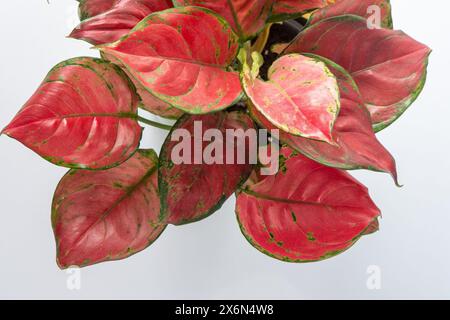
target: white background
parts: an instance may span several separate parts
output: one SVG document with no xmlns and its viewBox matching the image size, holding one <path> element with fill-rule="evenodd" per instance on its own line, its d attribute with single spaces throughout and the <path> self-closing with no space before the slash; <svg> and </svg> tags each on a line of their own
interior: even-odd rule
<svg viewBox="0 0 450 320">
<path fill-rule="evenodd" d="M 92 298 L 176 299 L 265 298 L 281 299 L 350 298 L 450 298 L 450 199 L 448 182 L 450 175 L 448 120 L 450 116 L 450 51 L 448 32 L 450 28 L 450 5 L 448 1 L 428 1 L 425 8 L 423 0 L 392 0 L 395 26 L 433 48 L 427 84 L 421 96 L 402 118 L 378 136 L 397 159 L 402 188 L 396 188 L 388 175 L 369 172 L 355 172 L 356 176 L 369 187 L 372 197 L 383 212 L 380 233 L 364 238 L 347 252 L 330 260 L 311 264 L 288 264 L 269 258 L 250 246 L 241 234 L 234 215 L 234 200 L 229 200 L 220 212 L 201 222 L 181 227 L 169 227 L 153 246 L 143 252 L 123 261 L 101 264 L 81 270 L 81 291 L 71 291 L 66 288 L 67 273 L 58 269 L 55 262 L 55 246 L 50 223 L 50 206 L 54 189 L 66 169 L 53 166 L 17 142 L 3 135 L 0 140 L 0 298 L 52 298 L 69 299 Z M 65 59 L 83 55 L 97 55 L 88 44 L 65 37 L 77 23 L 77 0 L 66 0 L 16 0 L 2 2 L 0 9 L 0 126 L 4 127 L 34 91 L 52 66 Z M 159 149 L 165 133 L 159 129 L 145 129 L 143 146 Z M 369 290 L 366 285 L 370 265 L 379 265 L 381 272 L 381 290 Z"/>
</svg>

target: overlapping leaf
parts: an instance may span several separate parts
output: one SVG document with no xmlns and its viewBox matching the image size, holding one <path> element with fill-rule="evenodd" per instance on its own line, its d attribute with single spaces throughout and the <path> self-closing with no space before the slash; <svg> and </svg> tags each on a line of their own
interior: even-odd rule
<svg viewBox="0 0 450 320">
<path fill-rule="evenodd" d="M 73 266 L 85 266 L 105 261 L 123 259 L 144 249 L 156 240 L 165 228 L 165 224 L 159 221 L 160 206 L 157 182 L 157 154 L 152 150 L 139 150 L 133 157 L 119 166 L 109 170 L 101 171 L 71 170 L 61 181 L 55 193 L 52 208 L 52 223 L 57 244 L 57 264 L 62 268 Z"/>
<path fill-rule="evenodd" d="M 241 97 L 241 88 L 238 74 L 227 70 L 228 65 L 232 62 L 237 53 L 238 45 L 237 38 L 225 21 L 211 11 L 196 7 L 184 7 L 168 10 L 148 16 L 126 37 L 115 43 L 99 47 L 103 52 L 113 56 L 125 66 L 133 78 L 141 84 L 156 97 L 188 113 L 208 113 L 223 109 L 231 105 Z"/>
<path fill-rule="evenodd" d="M 250 150 L 251 142 L 244 140 L 248 129 L 255 129 L 254 123 L 248 115 L 240 111 L 222 112 L 199 116 L 186 115 L 179 120 L 165 142 L 160 155 L 159 184 L 161 195 L 161 214 L 170 223 L 178 225 L 197 221 L 210 215 L 219 209 L 225 201 L 236 189 L 242 183 L 247 179 L 251 172 L 252 168 L 250 152 L 256 153 L 255 150 Z M 241 130 L 241 133 L 237 132 L 237 139 L 226 134 L 226 130 Z M 202 140 L 205 135 L 205 141 Z"/>
<path fill-rule="evenodd" d="M 272 11 L 271 21 L 278 21 L 291 19 L 300 17 L 303 14 L 316 9 L 325 7 L 329 4 L 330 0 L 274 0 Z"/>
<path fill-rule="evenodd" d="M 338 0 L 333 4 L 329 5 L 314 13 L 310 19 L 309 24 L 314 24 L 325 19 L 342 15 L 349 14 L 359 16 L 368 19 L 379 13 L 380 15 L 380 27 L 393 29 L 393 25 L 391 11 L 392 13 L 391 5 L 389 0 Z"/>
<path fill-rule="evenodd" d="M 332 129 L 339 110 L 340 103 L 339 98 L 339 89 L 335 78 L 323 62 L 297 54 L 291 54 L 282 57 L 275 61 L 269 70 L 268 76 L 269 80 L 264 81 L 255 77 L 257 72 L 252 72 L 249 67 L 244 65 L 242 79 L 244 90 L 258 111 L 262 113 L 272 124 L 288 133 L 304 137 L 328 142 L 332 141 Z"/>
<path fill-rule="evenodd" d="M 154 96 L 149 92 L 138 82 L 135 83 L 137 92 L 141 99 L 141 103 L 139 107 L 145 110 L 162 117 L 170 119 L 178 119 L 185 113 L 180 110 L 159 99 Z"/>
<path fill-rule="evenodd" d="M 370 115 L 365 107 L 356 85 L 349 74 L 341 67 L 323 58 L 315 56 L 316 59 L 324 61 L 330 70 L 337 78 L 340 90 L 341 107 L 339 115 L 334 126 L 333 134 L 335 143 L 331 144 L 291 135 L 280 131 L 280 140 L 301 153 L 316 161 L 328 166 L 344 169 L 366 169 L 390 173 L 397 183 L 397 174 L 395 161 L 389 152 L 380 143 L 373 132 Z M 268 121 L 254 106 L 250 105 L 251 112 L 254 118 L 263 126 L 269 129 L 275 129 L 275 126 Z"/>
<path fill-rule="evenodd" d="M 113 7 L 119 2 L 122 0 L 76 0 L 80 3 L 79 6 L 79 14 L 80 20 L 84 20 L 89 18 L 100 14 L 105 12 L 109 10 Z"/>
<path fill-rule="evenodd" d="M 285 52 L 310 53 L 322 56 L 336 62 L 348 71 L 354 79 L 371 114 L 374 127 L 377 131 L 383 129 L 397 119 L 412 103 L 417 97 L 423 88 L 426 77 L 426 70 L 430 49 L 402 32 L 385 29 L 368 29 L 366 19 L 348 15 L 328 19 L 313 25 L 302 32 L 290 45 Z"/>
<path fill-rule="evenodd" d="M 89 16 L 90 18 L 82 21 L 71 33 L 70 37 L 84 40 L 95 45 L 113 42 L 118 40 L 136 26 L 136 24 L 151 13 L 161 11 L 171 7 L 170 2 L 165 0 L 123 0 L 109 1 L 109 3 L 89 0 L 85 0 L 81 5 L 80 11 L 82 16 Z"/>
<path fill-rule="evenodd" d="M 76 58 L 62 62 L 53 68 L 35 93 L 6 128 L 2 132 L 13 138 L 18 140 L 41 156 L 55 164 L 69 167 L 78 168 L 100 169 L 117 165 L 129 158 L 138 147 L 142 129 L 136 121 L 136 114 L 138 99 L 132 86 L 118 67 L 98 59 L 88 58 Z"/>
<path fill-rule="evenodd" d="M 268 176 L 257 184 L 249 185 L 238 194 L 236 209 L 238 219 L 243 233 L 250 243 L 262 252 L 280 260 L 295 262 L 306 262 L 322 260 L 336 255 L 349 248 L 372 226 L 374 221 L 381 213 L 370 198 L 367 189 L 344 171 L 324 166 L 301 155 L 292 153 L 289 148 L 283 148 L 281 152 L 286 161 L 283 165 L 284 170 L 273 176 Z"/>
<path fill-rule="evenodd" d="M 175 6 L 186 6 L 191 5 L 204 7 L 213 10 L 225 18 L 229 23 L 233 29 L 239 36 L 243 40 L 247 39 L 255 35 L 264 28 L 266 22 L 269 16 L 271 7 L 274 0 L 195 0 L 174 0 Z"/>
<path fill-rule="evenodd" d="M 143 85 L 132 77 L 127 69 L 114 57 L 103 53 L 102 58 L 118 65 L 129 77 L 130 81 L 135 85 L 136 91 L 142 101 L 139 105 L 140 108 L 159 116 L 171 119 L 177 119 L 183 115 L 184 113 L 180 110 L 161 100 L 152 95 Z"/>
</svg>

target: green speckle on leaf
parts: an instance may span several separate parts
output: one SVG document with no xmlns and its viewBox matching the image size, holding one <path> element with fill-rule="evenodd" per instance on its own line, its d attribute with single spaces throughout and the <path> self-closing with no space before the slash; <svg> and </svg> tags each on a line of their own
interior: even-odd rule
<svg viewBox="0 0 450 320">
<path fill-rule="evenodd" d="M 310 241 L 316 241 L 316 239 L 313 234 L 312 232 L 308 232 L 307 235 L 307 239 Z"/>
</svg>

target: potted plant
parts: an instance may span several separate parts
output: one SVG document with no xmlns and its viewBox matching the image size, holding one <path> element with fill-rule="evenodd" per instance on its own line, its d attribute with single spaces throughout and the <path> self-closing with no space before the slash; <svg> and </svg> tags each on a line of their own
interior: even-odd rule
<svg viewBox="0 0 450 320">
<path fill-rule="evenodd" d="M 236 194 L 236 213 L 242 233 L 255 248 L 277 259 L 292 262 L 310 262 L 330 258 L 349 248 L 362 236 L 377 231 L 380 212 L 369 196 L 367 188 L 350 176 L 347 170 L 362 169 L 388 173 L 398 185 L 395 160 L 377 139 L 375 133 L 388 127 L 414 102 L 424 86 L 430 49 L 402 32 L 393 30 L 389 0 L 230 0 L 79 0 L 81 22 L 69 36 L 91 43 L 100 52 L 101 58 L 80 57 L 61 62 L 52 69 L 34 94 L 1 133 L 16 139 L 53 164 L 70 168 L 57 187 L 52 204 L 52 221 L 57 247 L 57 262 L 60 267 L 81 266 L 125 258 L 144 249 L 155 241 L 168 224 L 180 225 L 201 220 L 216 212 L 232 194 Z M 160 153 L 138 148 L 142 132 L 141 123 L 170 130 Z M 177 122 L 172 126 L 146 119 L 139 115 L 139 108 Z M 252 150 L 248 133 L 269 129 L 272 137 L 259 135 L 258 149 Z M 277 160 L 276 172 L 263 174 L 269 163 L 261 158 L 263 154 Z M 233 143 L 231 151 L 228 142 L 243 137 L 244 144 Z M 239 160 L 238 147 L 245 151 L 244 160 Z M 231 162 L 222 155 L 231 152 Z M 233 129 L 235 136 L 226 136 Z M 209 161 L 202 157 L 209 152 Z"/>
</svg>

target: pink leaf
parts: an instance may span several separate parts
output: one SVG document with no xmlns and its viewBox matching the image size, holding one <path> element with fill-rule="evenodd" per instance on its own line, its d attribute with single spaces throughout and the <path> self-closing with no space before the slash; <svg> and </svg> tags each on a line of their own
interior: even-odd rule
<svg viewBox="0 0 450 320">
<path fill-rule="evenodd" d="M 323 58 L 315 56 L 316 59 L 320 59 L 324 61 L 338 80 L 340 91 L 341 106 L 339 115 L 334 126 L 333 134 L 335 139 L 335 144 L 331 144 L 295 136 L 280 131 L 280 140 L 299 152 L 316 161 L 328 166 L 344 169 L 366 169 L 390 173 L 397 183 L 397 173 L 395 161 L 392 156 L 382 145 L 377 139 L 373 131 L 370 115 L 365 107 L 357 87 L 350 75 L 341 67 Z M 271 129 L 275 128 L 254 106 L 250 106 L 251 112 L 256 121 L 266 128 Z"/>
<path fill-rule="evenodd" d="M 144 249 L 156 240 L 165 228 L 165 223 L 160 223 L 159 217 L 160 209 L 157 182 L 157 154 L 152 150 L 139 150 L 133 157 L 119 166 L 109 170 L 101 171 L 72 170 L 61 180 L 55 193 L 52 208 L 52 223 L 57 244 L 57 264 L 62 268 L 73 266 L 86 266 L 105 261 L 123 259 Z"/>
<path fill-rule="evenodd" d="M 367 19 L 378 12 L 370 9 L 374 8 L 379 8 L 381 27 L 393 29 L 393 25 L 391 13 L 392 9 L 389 0 L 338 0 L 333 4 L 329 5 L 314 13 L 308 23 L 311 25 L 328 18 L 349 14 L 359 16 Z"/>
<path fill-rule="evenodd" d="M 186 115 L 179 120 L 165 142 L 160 155 L 159 184 L 161 195 L 161 214 L 168 219 L 168 222 L 177 225 L 189 223 L 204 219 L 219 209 L 225 201 L 249 176 L 253 167 L 249 160 L 249 152 L 255 152 L 249 149 L 249 143 L 241 144 L 237 141 L 232 145 L 232 139 L 226 139 L 226 130 L 236 130 L 241 129 L 245 132 L 249 129 L 255 129 L 254 123 L 249 116 L 241 112 L 221 112 L 199 116 Z M 223 143 L 217 150 L 217 161 L 206 162 L 204 153 L 210 143 L 201 140 L 208 129 L 218 129 L 221 135 L 216 142 Z M 188 145 L 190 154 L 183 163 L 175 163 L 173 152 L 182 143 L 174 134 L 185 130 L 189 135 Z M 242 164 L 238 164 L 238 152 L 244 152 L 246 157 Z M 234 157 L 227 160 L 227 148 L 233 152 Z M 196 152 L 199 161 L 195 161 Z M 195 128 L 200 125 L 198 130 L 197 134 Z"/>
<path fill-rule="evenodd" d="M 117 66 L 98 59 L 88 58 L 76 58 L 62 62 L 53 68 L 35 93 L 6 128 L 2 132 L 19 141 L 46 159 L 57 165 L 78 168 L 100 169 L 116 166 L 130 157 L 138 147 L 142 130 L 136 121 L 138 100 L 134 90 L 126 77 Z"/>
<path fill-rule="evenodd" d="M 272 10 L 272 14 L 271 21 L 275 21 L 286 20 L 296 18 L 307 12 L 311 11 L 315 9 L 326 7 L 328 4 L 328 0 L 274 0 L 274 4 Z"/>
<path fill-rule="evenodd" d="M 71 33 L 70 37 L 84 40 L 95 45 L 113 42 L 118 40 L 136 26 L 136 24 L 151 13 L 164 10 L 172 7 L 167 0 L 111 0 L 107 1 L 91 0 L 85 0 L 80 5 L 80 14 L 82 18 L 90 18 L 81 22 Z"/>
<path fill-rule="evenodd" d="M 283 56 L 274 62 L 268 73 L 269 80 L 265 81 L 258 79 L 254 79 L 249 69 L 244 67 L 242 78 L 244 90 L 256 108 L 260 112 L 275 126 L 289 133 L 307 138 L 320 140 L 332 143 L 332 129 L 340 107 L 339 96 L 339 89 L 335 78 L 323 62 L 307 57 L 296 54 Z"/>
<path fill-rule="evenodd" d="M 283 148 L 281 152 L 285 160 L 284 169 L 274 176 L 268 176 L 260 182 L 249 186 L 238 194 L 236 209 L 237 216 L 243 233 L 250 243 L 260 251 L 277 259 L 292 262 L 308 262 L 322 260 L 336 255 L 352 246 L 366 231 L 381 213 L 370 198 L 367 189 L 344 171 L 323 166 L 301 155 L 295 154 L 287 148 Z"/>
<path fill-rule="evenodd" d="M 264 28 L 266 22 L 269 16 L 271 7 L 274 0 L 195 0 L 174 0 L 174 4 L 177 6 L 188 6 L 190 5 L 203 7 L 214 11 L 224 17 L 243 41 L 255 35 Z"/>
<path fill-rule="evenodd" d="M 127 36 L 115 43 L 99 47 L 103 52 L 112 56 L 125 66 L 131 76 L 156 97 L 183 111 L 190 113 L 208 113 L 223 109 L 231 105 L 241 97 L 241 88 L 238 73 L 230 72 L 226 69 L 236 56 L 238 47 L 237 38 L 227 24 L 220 17 L 205 9 L 196 7 L 184 7 L 168 10 L 148 16 Z"/>
<path fill-rule="evenodd" d="M 423 88 L 426 77 L 426 70 L 430 49 L 402 32 L 385 29 L 368 29 L 366 19 L 353 16 L 341 16 L 322 21 L 304 30 L 290 45 L 286 50 L 287 53 L 310 53 L 322 56 L 335 62 L 347 70 L 354 79 L 371 114 L 374 127 L 378 132 L 396 120 L 412 103 L 417 97 Z"/>
<path fill-rule="evenodd" d="M 131 82 L 132 81 L 141 100 L 139 107 L 149 112 L 159 116 L 171 119 L 177 119 L 183 115 L 184 113 L 180 110 L 161 100 L 151 94 L 145 87 L 132 77 L 128 70 L 116 59 L 112 56 L 103 53 L 102 56 L 104 59 L 112 62 L 119 66 L 129 77 Z"/>
</svg>

